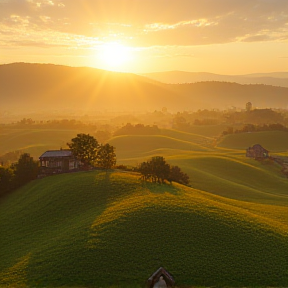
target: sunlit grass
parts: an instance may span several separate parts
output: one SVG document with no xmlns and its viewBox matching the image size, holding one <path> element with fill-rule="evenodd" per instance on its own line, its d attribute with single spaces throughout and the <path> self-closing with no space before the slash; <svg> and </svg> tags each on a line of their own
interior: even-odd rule
<svg viewBox="0 0 288 288">
<path fill-rule="evenodd" d="M 138 175 L 129 173 L 92 171 L 54 176 L 34 181 L 5 198 L 0 204 L 1 257 L 0 270 L 3 276 L 0 285 L 18 283 L 25 283 L 30 287 L 88 287 L 123 287 L 142 286 L 151 274 L 161 266 L 167 268 L 175 278 L 177 287 L 185 286 L 283 286 L 287 280 L 285 260 L 287 248 L 287 207 L 274 205 L 272 198 L 269 205 L 238 201 L 177 184 L 163 185 L 141 182 Z M 20 272 L 19 279 L 15 276 L 16 270 Z"/>
</svg>

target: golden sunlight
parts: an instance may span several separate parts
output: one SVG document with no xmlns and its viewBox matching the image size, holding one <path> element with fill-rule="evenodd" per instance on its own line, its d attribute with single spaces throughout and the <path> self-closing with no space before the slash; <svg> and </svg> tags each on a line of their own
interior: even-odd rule
<svg viewBox="0 0 288 288">
<path fill-rule="evenodd" d="M 105 67 L 106 65 L 107 69 L 115 70 L 121 68 L 131 60 L 132 56 L 131 48 L 122 45 L 116 42 L 111 42 L 103 45 L 102 45 L 98 56 L 101 61 Z"/>
</svg>

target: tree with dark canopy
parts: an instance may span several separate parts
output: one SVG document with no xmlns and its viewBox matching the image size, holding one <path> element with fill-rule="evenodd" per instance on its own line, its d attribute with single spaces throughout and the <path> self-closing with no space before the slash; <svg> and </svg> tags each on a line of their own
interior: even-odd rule
<svg viewBox="0 0 288 288">
<path fill-rule="evenodd" d="M 20 156 L 20 157 L 17 163 L 13 165 L 12 164 L 12 169 L 14 169 L 15 179 L 15 184 L 17 187 L 21 186 L 30 181 L 37 178 L 39 170 L 39 164 L 38 162 L 33 160 L 33 156 L 32 158 L 29 153 L 25 153 Z"/>
<path fill-rule="evenodd" d="M 116 165 L 116 158 L 115 149 L 112 145 L 106 144 L 105 145 L 101 145 L 98 149 L 97 153 L 96 157 L 97 156 L 96 162 L 98 166 L 103 168 L 106 169 L 110 169 L 114 166 Z"/>
<path fill-rule="evenodd" d="M 138 170 L 141 174 L 142 175 L 142 179 L 146 181 L 150 180 L 153 182 L 164 183 L 166 179 L 167 181 L 172 182 L 172 181 L 177 182 L 184 185 L 188 185 L 189 183 L 189 176 L 185 173 L 177 166 L 170 166 L 162 156 L 157 156 L 150 158 L 152 159 L 146 162 L 143 162 L 139 165 Z"/>
<path fill-rule="evenodd" d="M 97 158 L 97 149 L 99 146 L 98 142 L 94 137 L 89 135 L 90 134 L 77 134 L 77 137 L 73 138 L 71 141 L 71 143 L 67 143 L 68 146 L 72 152 L 83 164 L 86 168 L 90 165 L 94 164 L 93 163 Z"/>
<path fill-rule="evenodd" d="M 13 170 L 9 167 L 10 168 L 1 167 L 0 165 L 0 196 L 3 195 L 13 189 L 13 180 L 14 175 Z"/>
<path fill-rule="evenodd" d="M 188 185 L 189 183 L 189 176 L 185 173 L 177 166 L 171 166 L 170 169 L 170 174 L 168 179 L 166 179 L 170 182 L 174 181 L 184 185 Z"/>
</svg>

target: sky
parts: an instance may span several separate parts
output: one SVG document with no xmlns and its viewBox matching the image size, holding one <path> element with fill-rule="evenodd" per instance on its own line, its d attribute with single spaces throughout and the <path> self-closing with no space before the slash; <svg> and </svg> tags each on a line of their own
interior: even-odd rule
<svg viewBox="0 0 288 288">
<path fill-rule="evenodd" d="M 125 72 L 142 73 L 178 70 L 196 72 L 207 72 L 230 75 L 288 71 L 288 0 L 0 0 L 0 65 L 16 62 L 41 63 L 49 63 L 73 66 L 87 66 L 102 69 Z"/>
</svg>

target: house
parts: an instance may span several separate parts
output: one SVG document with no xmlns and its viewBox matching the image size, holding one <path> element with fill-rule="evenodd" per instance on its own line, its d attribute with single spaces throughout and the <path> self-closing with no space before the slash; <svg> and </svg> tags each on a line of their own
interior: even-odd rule
<svg viewBox="0 0 288 288">
<path fill-rule="evenodd" d="M 165 285 L 158 285 L 158 283 L 163 282 L 163 284 L 165 280 L 166 287 L 173 287 L 175 283 L 175 282 L 171 274 L 166 270 L 162 267 L 161 267 L 155 272 L 154 272 L 148 280 L 147 283 L 149 288 L 158 287 L 158 286 L 165 287 Z"/>
<path fill-rule="evenodd" d="M 269 158 L 269 151 L 264 148 L 259 144 L 256 144 L 252 147 L 248 147 L 250 148 L 246 149 L 246 157 L 254 158 L 255 159 L 260 160 L 262 159 Z"/>
<path fill-rule="evenodd" d="M 62 173 L 74 171 L 79 169 L 80 163 L 80 161 L 74 156 L 70 150 L 65 150 L 60 149 L 62 150 L 51 150 L 47 151 L 44 153 L 39 157 L 40 161 L 40 174 L 49 174 Z"/>
</svg>

